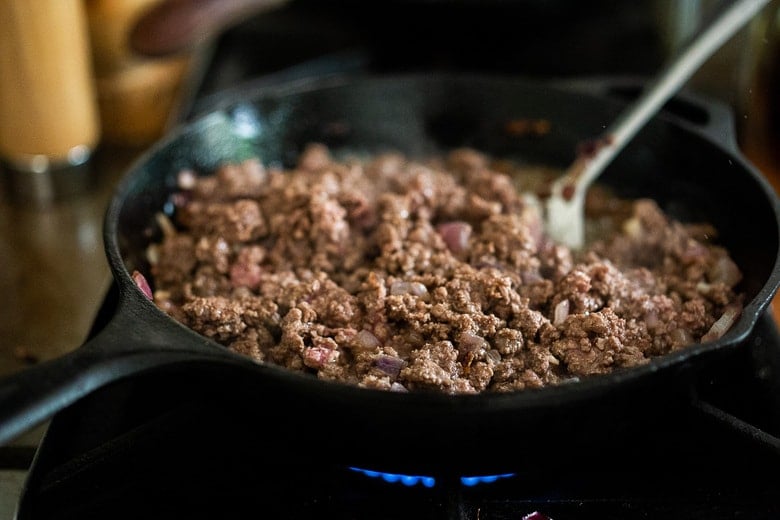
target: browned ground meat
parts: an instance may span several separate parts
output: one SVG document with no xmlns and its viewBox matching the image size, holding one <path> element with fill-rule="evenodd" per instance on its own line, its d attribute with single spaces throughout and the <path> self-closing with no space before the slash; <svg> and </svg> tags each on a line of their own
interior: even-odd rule
<svg viewBox="0 0 780 520">
<path fill-rule="evenodd" d="M 450 393 L 501 392 L 548 385 L 645 363 L 651 358 L 722 334 L 740 314 L 743 296 L 734 291 L 742 275 L 725 250 L 711 242 L 715 229 L 672 221 L 652 200 L 619 201 L 594 188 L 587 203 L 594 223 L 599 221 L 602 231 L 583 251 L 572 251 L 546 238 L 538 206 L 519 189 L 517 179 L 548 171 L 493 160 L 480 152 L 464 148 L 422 163 L 397 154 L 336 160 L 323 145 L 312 144 L 290 172 L 267 167 L 256 160 L 222 166 L 214 175 L 199 177 L 181 171 L 176 221 L 163 226 L 165 239 L 149 249 L 154 300 L 161 309 L 199 333 L 253 359 L 360 386 L 397 391 L 429 390 Z"/>
</svg>

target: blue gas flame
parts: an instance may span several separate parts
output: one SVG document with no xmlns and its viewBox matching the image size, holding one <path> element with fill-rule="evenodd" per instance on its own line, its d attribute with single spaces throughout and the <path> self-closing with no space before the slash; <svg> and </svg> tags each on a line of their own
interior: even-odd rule
<svg viewBox="0 0 780 520">
<path fill-rule="evenodd" d="M 421 485 L 427 488 L 433 488 L 436 484 L 436 478 L 432 476 L 410 475 L 382 472 L 354 467 L 348 468 L 369 477 L 378 478 L 389 483 L 400 483 L 408 487 Z M 479 476 L 465 476 L 460 478 L 461 484 L 465 486 L 470 487 L 483 483 L 491 483 L 501 479 L 513 477 L 514 473 Z"/>
</svg>

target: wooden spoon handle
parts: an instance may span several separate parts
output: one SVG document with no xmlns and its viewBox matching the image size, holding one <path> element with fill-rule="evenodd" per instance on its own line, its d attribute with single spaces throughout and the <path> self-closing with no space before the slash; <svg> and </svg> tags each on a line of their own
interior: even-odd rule
<svg viewBox="0 0 780 520">
<path fill-rule="evenodd" d="M 605 131 L 591 153 L 577 159 L 570 169 L 569 174 L 576 184 L 576 189 L 585 190 L 618 154 L 644 126 L 663 106 L 699 69 L 702 64 L 708 59 L 740 29 L 756 15 L 770 0 L 735 0 L 726 4 L 713 14 L 713 20 L 699 28 L 668 62 L 660 72 L 645 88 L 639 97 L 625 109 Z"/>
<path fill-rule="evenodd" d="M 253 14 L 278 7 L 286 0 L 163 0 L 141 15 L 129 32 L 129 45 L 134 52 L 147 56 L 163 56 L 187 51 Z"/>
</svg>

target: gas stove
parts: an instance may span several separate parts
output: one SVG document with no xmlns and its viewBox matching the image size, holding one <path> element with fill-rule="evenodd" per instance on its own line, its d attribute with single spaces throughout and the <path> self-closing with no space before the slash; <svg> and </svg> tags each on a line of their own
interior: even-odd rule
<svg viewBox="0 0 780 520">
<path fill-rule="evenodd" d="M 780 518 L 780 331 L 770 312 L 761 317 L 746 345 L 726 360 L 704 368 L 691 383 L 688 400 L 661 418 L 621 417 L 616 422 L 632 424 L 631 434 L 583 439 L 571 432 L 579 451 L 563 446 L 517 446 L 516 450 L 548 450 L 499 474 L 404 473 L 396 468 L 360 467 L 321 461 L 317 454 L 327 449 L 327 425 L 311 424 L 311 443 L 289 444 L 275 424 L 263 422 L 262 410 L 245 408 L 228 395 L 198 381 L 198 373 L 177 372 L 151 373 L 113 383 L 54 416 L 35 455 L 18 508 L 17 520 L 108 518 L 300 518 L 534 520 L 599 519 Z M 334 73 L 454 69 L 524 74 L 535 78 L 647 74 L 656 69 L 663 56 L 661 37 L 644 7 L 615 8 L 613 3 L 523 2 L 411 1 L 383 3 L 381 20 L 359 2 L 293 2 L 290 7 L 253 18 L 225 33 L 214 45 L 178 115 L 181 122 L 203 113 L 221 92 L 247 81 L 274 82 Z M 104 325 L 116 301 L 115 287 L 110 288 L 96 317 L 92 333 Z M 467 449 L 496 450 L 494 446 L 480 444 Z M 355 431 L 355 442 L 367 442 Z"/>
<path fill-rule="evenodd" d="M 600 439 L 577 439 L 578 432 L 572 431 L 573 445 L 593 448 L 579 451 L 563 446 L 516 446 L 517 450 L 547 449 L 550 456 L 491 475 L 419 474 L 319 462 L 319 451 L 327 448 L 327 425 L 311 424 L 311 443 L 288 444 L 274 423 L 263 424 L 262 409 L 249 409 L 187 372 L 152 373 L 111 384 L 59 413 L 51 422 L 36 455 L 19 506 L 17 520 L 50 520 L 96 518 L 254 518 L 258 517 L 372 519 L 605 519 L 778 518 L 780 511 L 780 353 L 780 331 L 769 313 L 762 317 L 744 348 L 726 363 L 709 366 L 691 384 L 690 402 L 662 419 L 646 423 L 629 435 Z M 112 286 L 92 329 L 98 331 L 115 301 L 116 293 Z M 487 444 L 467 449 L 497 449 Z M 367 442 L 355 431 L 355 442 Z"/>
</svg>

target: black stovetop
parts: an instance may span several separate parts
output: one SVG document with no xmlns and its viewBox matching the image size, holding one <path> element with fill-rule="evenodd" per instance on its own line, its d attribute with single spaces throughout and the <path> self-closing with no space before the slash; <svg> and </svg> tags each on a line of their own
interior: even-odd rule
<svg viewBox="0 0 780 520">
<path fill-rule="evenodd" d="M 262 409 L 246 409 L 198 381 L 196 373 L 151 373 L 115 383 L 88 396 L 54 417 L 38 450 L 19 506 L 17 520 L 54 520 L 96 518 L 222 518 L 461 519 L 536 519 L 715 519 L 736 518 L 767 519 L 780 517 L 780 334 L 771 314 L 764 314 L 744 348 L 723 363 L 711 365 L 692 382 L 690 403 L 606 444 L 590 439 L 603 453 L 582 457 L 566 446 L 515 446 L 516 450 L 549 449 L 549 463 L 520 466 L 500 475 L 407 475 L 379 473 L 383 468 L 354 468 L 318 463 L 318 453 L 328 449 L 328 425 L 311 424 L 311 443 L 287 445 L 273 424 L 262 424 Z M 97 331 L 115 300 L 112 287 L 94 324 Z M 495 450 L 500 448 L 480 443 L 463 449 Z M 355 442 L 369 441 L 355 431 Z M 577 432 L 572 432 L 573 445 L 577 444 Z"/>
<path fill-rule="evenodd" d="M 262 425 L 262 410 L 245 410 L 201 384 L 193 374 L 152 373 L 113 383 L 54 416 L 37 452 L 19 505 L 17 520 L 207 518 L 475 519 L 539 520 L 600 519 L 780 518 L 780 332 L 770 314 L 763 315 L 747 344 L 723 364 L 708 366 L 691 385 L 689 403 L 674 407 L 667 417 L 641 424 L 630 436 L 599 443 L 597 457 L 582 458 L 566 446 L 515 446 L 516 450 L 549 449 L 549 463 L 509 468 L 507 473 L 478 482 L 480 475 L 381 475 L 382 468 L 354 468 L 318 463 L 317 453 L 328 448 L 326 424 L 311 424 L 311 444 L 288 446 L 272 424 Z M 559 15 L 560 2 L 484 2 L 409 1 L 384 4 L 380 8 L 396 30 L 392 35 L 358 2 L 293 2 L 290 8 L 252 19 L 230 31 L 219 40 L 180 119 L 186 119 L 208 105 L 209 96 L 247 79 L 274 80 L 334 72 L 440 68 L 524 72 L 533 76 L 639 74 L 657 67 L 658 41 L 641 9 L 617 9 L 612 2 L 567 3 L 566 16 Z M 94 330 L 101 328 L 116 299 L 112 286 L 95 321 Z M 452 15 L 448 24 L 435 23 L 444 9 Z M 487 443 L 463 449 L 498 450 Z M 597 32 L 602 38 L 582 39 Z M 356 431 L 355 442 L 365 442 Z"/>
</svg>

